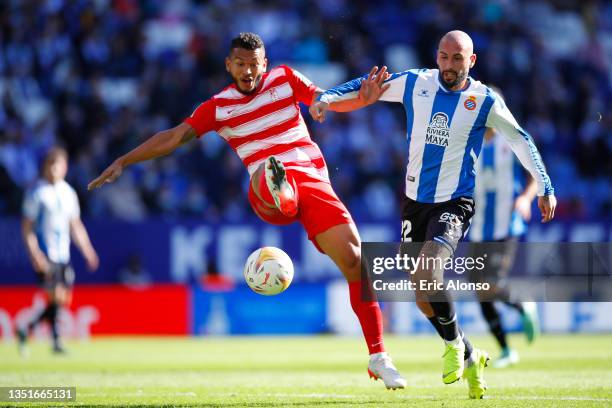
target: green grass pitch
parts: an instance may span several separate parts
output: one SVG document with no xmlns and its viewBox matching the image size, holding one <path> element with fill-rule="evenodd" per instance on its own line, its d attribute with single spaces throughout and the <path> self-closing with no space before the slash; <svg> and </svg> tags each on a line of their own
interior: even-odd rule
<svg viewBox="0 0 612 408">
<path fill-rule="evenodd" d="M 290 407 L 329 406 L 354 407 L 573 407 L 612 406 L 612 335 L 543 336 L 534 346 L 526 346 L 522 337 L 511 337 L 512 344 L 519 350 L 522 360 L 518 366 L 504 370 L 486 369 L 489 390 L 484 400 L 474 401 L 467 398 L 467 385 L 461 382 L 446 386 L 441 381 L 442 343 L 435 337 L 387 337 L 386 345 L 396 364 L 408 381 L 407 390 L 387 391 L 381 381 L 370 380 L 366 371 L 367 357 L 362 339 L 326 336 L 306 337 L 156 338 L 98 338 L 84 342 L 68 342 L 69 354 L 61 357 L 51 355 L 48 343 L 36 342 L 31 343 L 29 359 L 18 357 L 14 343 L 0 343 L 0 386 L 77 386 L 77 402 L 68 405 L 82 406 L 101 405 L 179 406 Z M 496 354 L 497 350 L 489 337 L 473 337 L 473 343 Z"/>
</svg>

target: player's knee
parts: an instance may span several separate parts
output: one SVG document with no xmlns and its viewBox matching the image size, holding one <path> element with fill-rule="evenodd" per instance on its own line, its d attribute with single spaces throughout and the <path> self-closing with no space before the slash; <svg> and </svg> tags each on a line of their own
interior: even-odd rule
<svg viewBox="0 0 612 408">
<path fill-rule="evenodd" d="M 350 273 L 353 275 L 360 273 L 361 257 L 361 250 L 360 246 L 355 244 L 349 243 L 343 251 L 340 258 L 340 266 L 345 274 Z"/>
<path fill-rule="evenodd" d="M 66 303 L 66 297 L 65 293 L 60 293 L 62 294 L 58 294 L 54 299 L 54 303 L 60 306 L 64 306 Z"/>
<path fill-rule="evenodd" d="M 484 279 L 477 283 L 485 283 L 489 285 L 489 289 L 476 290 L 477 299 L 481 302 L 494 302 L 499 295 L 500 288 L 495 285 L 497 284 Z"/>
<path fill-rule="evenodd" d="M 417 268 L 415 274 L 416 284 L 419 289 L 417 295 L 423 298 L 423 300 L 436 295 L 440 290 L 440 286 L 444 281 L 444 266 L 446 262 L 452 255 L 450 249 L 443 245 L 434 241 L 428 241 L 424 243 L 420 256 L 422 260 L 421 266 Z"/>
</svg>

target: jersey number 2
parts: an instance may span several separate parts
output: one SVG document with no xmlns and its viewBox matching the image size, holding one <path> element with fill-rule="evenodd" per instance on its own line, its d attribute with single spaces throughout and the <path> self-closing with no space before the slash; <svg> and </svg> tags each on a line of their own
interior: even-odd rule
<svg viewBox="0 0 612 408">
<path fill-rule="evenodd" d="M 402 229 L 401 238 L 402 242 L 411 242 L 412 238 L 409 236 L 412 228 L 411 223 L 409 220 L 403 220 L 402 223 Z"/>
</svg>

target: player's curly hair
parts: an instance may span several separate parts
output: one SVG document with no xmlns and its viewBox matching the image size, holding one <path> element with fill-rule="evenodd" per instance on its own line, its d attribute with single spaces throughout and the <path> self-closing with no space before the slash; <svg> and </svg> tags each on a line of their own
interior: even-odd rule
<svg viewBox="0 0 612 408">
<path fill-rule="evenodd" d="M 248 50 L 254 50 L 264 48 L 264 44 L 260 36 L 254 33 L 248 32 L 241 32 L 239 35 L 231 40 L 230 51 L 236 48 L 240 48 Z"/>
</svg>

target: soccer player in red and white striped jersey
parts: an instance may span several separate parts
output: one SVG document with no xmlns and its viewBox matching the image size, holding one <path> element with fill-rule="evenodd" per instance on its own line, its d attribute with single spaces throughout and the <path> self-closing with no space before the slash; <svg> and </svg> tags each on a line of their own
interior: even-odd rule
<svg viewBox="0 0 612 408">
<path fill-rule="evenodd" d="M 97 178 L 88 185 L 90 190 L 118 178 L 126 166 L 168 154 L 183 144 L 210 131 L 215 131 L 228 142 L 244 163 L 251 177 L 249 200 L 254 211 L 262 220 L 275 225 L 283 225 L 298 221 L 302 224 L 314 245 L 333 260 L 347 279 L 351 305 L 360 322 L 370 355 L 368 371 L 372 378 L 382 378 L 387 388 L 404 388 L 406 384 L 384 349 L 381 311 L 377 302 L 364 302 L 361 298 L 361 252 L 359 235 L 350 214 L 335 193 L 330 183 L 324 158 L 318 146 L 312 141 L 299 109 L 299 102 L 309 105 L 322 91 L 301 74 L 287 66 L 279 66 L 268 71 L 264 45 L 258 34 L 242 33 L 231 41 L 229 56 L 225 60 L 226 69 L 233 79 L 233 83 L 197 107 L 195 111 L 178 126 L 158 133 L 125 155 L 117 159 Z M 335 105 L 334 110 L 350 110 L 352 101 Z M 378 77 L 369 76 L 368 80 L 382 82 L 384 75 L 383 71 Z"/>
</svg>

